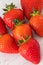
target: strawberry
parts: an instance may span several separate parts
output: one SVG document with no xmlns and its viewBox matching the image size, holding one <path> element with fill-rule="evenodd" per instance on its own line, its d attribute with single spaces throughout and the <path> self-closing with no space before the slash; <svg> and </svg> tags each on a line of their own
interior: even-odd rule
<svg viewBox="0 0 43 65">
<path fill-rule="evenodd" d="M 0 17 L 0 35 L 2 35 L 6 33 L 7 31 L 7 30 L 4 23 L 3 19 Z"/>
<path fill-rule="evenodd" d="M 39 14 L 41 15 L 35 15 L 32 17 L 31 18 L 29 22 L 30 22 L 30 25 L 33 29 L 39 36 L 43 37 L 43 15 Z"/>
<path fill-rule="evenodd" d="M 19 39 L 21 39 L 22 40 L 24 36 L 25 39 L 29 36 L 33 37 L 32 36 L 32 31 L 29 25 L 27 24 L 22 24 L 20 25 L 15 27 L 12 32 L 13 34 L 13 36 L 18 43 Z"/>
<path fill-rule="evenodd" d="M 40 10 L 41 11 L 43 7 L 43 0 L 24 0 L 26 1 L 22 0 L 21 1 L 21 5 L 23 9 L 25 15 L 29 20 L 30 16 L 30 12 L 31 13 L 33 9 L 38 10 Z"/>
<path fill-rule="evenodd" d="M 6 53 L 18 53 L 18 46 L 17 46 L 15 41 L 13 40 L 15 39 L 8 34 L 6 34 L 1 36 L 0 37 L 0 51 Z"/>
<path fill-rule="evenodd" d="M 20 20 L 24 20 L 24 18 L 23 11 L 21 9 L 15 8 L 14 9 L 15 5 L 14 6 L 12 2 L 11 5 L 7 5 L 6 8 L 7 9 L 2 9 L 7 12 L 4 14 L 4 20 L 6 25 L 11 29 L 13 29 L 14 25 L 14 24 L 13 20 L 17 19 Z"/>
<path fill-rule="evenodd" d="M 40 61 L 40 47 L 38 42 L 36 42 L 38 41 L 32 38 L 30 39 L 29 39 L 23 43 L 22 44 L 19 48 L 19 52 L 21 55 L 22 56 L 27 60 L 35 64 L 38 64 Z"/>
</svg>

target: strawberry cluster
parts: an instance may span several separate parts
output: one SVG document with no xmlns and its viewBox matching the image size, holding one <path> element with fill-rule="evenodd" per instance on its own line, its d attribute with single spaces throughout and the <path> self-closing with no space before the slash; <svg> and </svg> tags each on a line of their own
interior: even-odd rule
<svg viewBox="0 0 43 65">
<path fill-rule="evenodd" d="M 39 43 L 36 39 L 35 40 L 33 36 L 32 29 L 35 33 L 36 32 L 37 35 L 41 37 L 43 37 L 43 15 L 41 13 L 43 6 L 43 1 L 42 0 L 38 1 L 40 0 L 30 0 L 32 1 L 28 0 L 23 1 L 25 0 L 21 0 L 21 3 L 22 9 L 18 9 L 12 2 L 10 5 L 6 5 L 6 9 L 2 9 L 6 12 L 4 12 L 3 20 L 0 16 L 0 51 L 6 53 L 13 53 L 13 54 L 17 53 L 15 54 L 20 53 L 20 55 L 24 57 L 26 60 L 30 61 L 35 64 L 38 64 L 39 63 L 41 58 L 40 53 L 40 47 Z M 7 27 L 8 28 L 10 29 L 8 30 L 11 30 L 9 34 Z M 26 21 L 25 19 L 26 17 Z M 27 20 L 28 18 L 28 22 Z"/>
</svg>

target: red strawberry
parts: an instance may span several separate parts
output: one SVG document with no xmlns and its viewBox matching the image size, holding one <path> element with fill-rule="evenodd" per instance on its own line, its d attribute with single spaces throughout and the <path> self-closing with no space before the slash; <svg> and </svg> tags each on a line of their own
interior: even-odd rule
<svg viewBox="0 0 43 65">
<path fill-rule="evenodd" d="M 30 25 L 35 32 L 40 36 L 43 37 L 43 15 L 35 15 L 37 16 L 33 15 L 35 16 L 31 17 L 30 22 L 29 20 Z"/>
<path fill-rule="evenodd" d="M 40 47 L 38 42 L 36 41 L 38 40 L 33 39 L 29 39 L 31 40 L 28 40 L 21 45 L 19 49 L 20 54 L 27 60 L 33 62 L 31 63 L 38 64 L 40 61 Z"/>
<path fill-rule="evenodd" d="M 33 7 L 36 11 L 37 10 L 41 11 L 43 7 L 43 0 L 24 0 L 26 1 L 22 0 L 21 1 L 21 5 L 23 9 L 25 15 L 29 20 L 30 16 L 31 11 L 32 13 Z"/>
<path fill-rule="evenodd" d="M 25 39 L 29 36 L 33 37 L 32 36 L 32 31 L 29 25 L 27 24 L 22 24 L 20 25 L 15 27 L 12 32 L 13 34 L 13 36 L 18 43 L 19 39 L 23 40 L 23 36 Z M 27 37 L 27 35 L 28 35 L 28 36 Z"/>
<path fill-rule="evenodd" d="M 0 37 L 0 51 L 6 53 L 18 53 L 18 46 L 17 46 L 15 41 L 14 38 L 13 38 L 8 34 L 6 34 Z"/>
<path fill-rule="evenodd" d="M 12 2 L 11 5 L 7 5 L 6 8 L 7 9 L 3 9 L 7 12 L 4 14 L 4 20 L 6 25 L 10 27 L 9 28 L 13 29 L 12 28 L 14 27 L 14 22 L 12 21 L 16 19 L 20 20 L 24 20 L 24 18 L 23 11 L 21 9 L 15 8 L 14 9 L 15 4 L 14 6 Z"/>
<path fill-rule="evenodd" d="M 4 34 L 8 31 L 7 30 L 4 23 L 3 19 L 0 17 L 0 35 L 3 34 Z"/>
</svg>

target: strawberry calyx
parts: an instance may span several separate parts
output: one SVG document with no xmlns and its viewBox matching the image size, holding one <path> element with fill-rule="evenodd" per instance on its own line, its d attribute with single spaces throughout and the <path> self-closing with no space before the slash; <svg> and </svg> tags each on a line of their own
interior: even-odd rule
<svg viewBox="0 0 43 65">
<path fill-rule="evenodd" d="M 13 19 L 13 24 L 14 22 L 15 26 L 18 26 L 22 24 L 23 22 L 21 20 L 17 19 Z"/>
<path fill-rule="evenodd" d="M 16 8 L 16 6 L 12 3 L 8 5 L 6 3 L 6 8 L 2 9 L 6 12 L 4 14 L 14 8 Z"/>
<path fill-rule="evenodd" d="M 18 40 L 19 42 L 19 47 L 22 43 L 23 44 L 31 38 L 31 36 L 26 35 L 26 38 L 22 37 L 22 40 Z"/>
<path fill-rule="evenodd" d="M 33 16 L 40 15 L 40 11 L 33 9 L 32 10 L 32 11 L 30 15 L 32 17 Z"/>
</svg>

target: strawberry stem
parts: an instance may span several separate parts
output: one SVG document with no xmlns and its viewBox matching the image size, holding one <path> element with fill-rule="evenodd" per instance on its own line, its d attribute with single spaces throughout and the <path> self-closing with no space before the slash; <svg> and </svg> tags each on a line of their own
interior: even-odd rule
<svg viewBox="0 0 43 65">
<path fill-rule="evenodd" d="M 18 20 L 19 19 L 14 19 L 13 22 L 15 25 L 16 26 L 18 26 L 22 24 L 22 21 Z"/>
<path fill-rule="evenodd" d="M 16 8 L 16 6 L 12 3 L 9 5 L 6 4 L 6 8 L 2 9 L 6 12 L 5 13 L 9 11 L 14 8 Z"/>
<path fill-rule="evenodd" d="M 21 41 L 20 39 L 19 41 L 20 45 L 24 43 L 29 39 L 32 37 L 27 35 L 26 36 L 25 40 L 23 36 Z"/>
<path fill-rule="evenodd" d="M 30 14 L 31 18 L 33 16 L 40 15 L 40 11 L 38 11 L 34 9 L 32 9 L 32 13 Z"/>
</svg>

